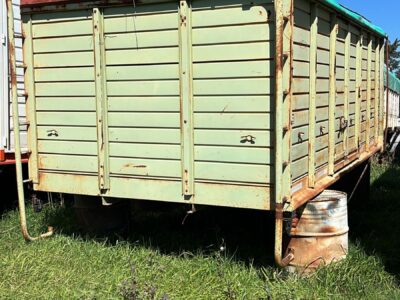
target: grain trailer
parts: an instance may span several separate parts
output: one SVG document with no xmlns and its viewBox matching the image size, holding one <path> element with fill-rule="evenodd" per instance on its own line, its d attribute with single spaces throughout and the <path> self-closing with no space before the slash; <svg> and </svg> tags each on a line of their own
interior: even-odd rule
<svg viewBox="0 0 400 300">
<path fill-rule="evenodd" d="M 290 254 L 282 258 L 283 215 L 289 214 L 319 194 L 347 173 L 366 161 L 383 147 L 383 77 L 385 33 L 362 17 L 343 7 L 333 0 L 269 0 L 117 1 L 76 1 L 22 0 L 25 76 L 28 109 L 29 179 L 37 191 L 65 193 L 113 198 L 142 199 L 196 205 L 209 205 L 276 211 L 275 256 L 278 265 L 286 265 L 292 258 Z"/>
</svg>

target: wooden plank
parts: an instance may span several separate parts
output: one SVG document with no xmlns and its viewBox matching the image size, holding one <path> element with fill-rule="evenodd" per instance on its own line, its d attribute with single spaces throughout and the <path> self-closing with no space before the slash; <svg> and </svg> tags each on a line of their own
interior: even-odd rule
<svg viewBox="0 0 400 300">
<path fill-rule="evenodd" d="M 24 76 L 25 85 L 25 89 L 28 93 L 28 97 L 26 100 L 26 111 L 29 116 L 30 125 L 27 129 L 27 145 L 29 145 L 31 151 L 30 158 L 28 163 L 29 173 L 29 177 L 34 185 L 39 183 L 38 160 L 37 140 L 38 136 L 37 122 L 36 109 L 34 71 L 33 64 L 34 66 L 34 60 L 32 39 L 26 39 L 23 49 L 23 53 L 24 61 L 27 66 Z M 24 16 L 24 21 L 22 24 L 23 30 L 27 36 L 32 36 L 32 16 L 30 15 L 28 16 Z"/>
<path fill-rule="evenodd" d="M 179 113 L 144 113 L 122 112 L 109 112 L 108 116 L 109 126 L 114 127 L 158 127 L 163 128 L 167 127 L 174 128 L 180 128 L 180 118 Z"/>
<path fill-rule="evenodd" d="M 56 126 L 45 126 L 41 125 L 37 127 L 38 137 L 39 140 L 54 140 L 75 141 L 97 141 L 96 127 L 78 127 Z M 56 132 L 56 135 L 51 133 Z"/>
<path fill-rule="evenodd" d="M 202 95 L 268 95 L 273 93 L 273 86 L 272 80 L 268 79 L 264 79 L 252 78 L 244 79 L 240 78 L 238 79 L 225 79 L 195 80 L 193 84 L 193 93 L 195 96 Z"/>
<path fill-rule="evenodd" d="M 97 173 L 98 166 L 97 163 L 97 157 L 93 156 L 84 156 L 66 155 L 44 154 L 39 154 L 39 170 L 52 170 L 62 172 L 74 172 L 93 173 Z"/>
<path fill-rule="evenodd" d="M 253 147 L 267 147 L 271 148 L 272 144 L 271 137 L 271 132 L 266 130 L 262 131 L 258 130 L 234 130 L 212 129 L 208 130 L 204 129 L 196 129 L 194 133 L 194 141 L 195 145 L 202 145 L 229 146 L 244 147 L 248 148 Z M 254 143 L 249 142 L 246 138 L 248 136 L 254 137 L 253 138 Z"/>
<path fill-rule="evenodd" d="M 193 95 L 194 93 L 192 67 L 193 63 L 192 42 L 193 37 L 192 24 L 192 15 L 191 8 L 185 1 L 181 1 L 179 9 L 180 19 L 180 84 L 179 89 L 181 113 L 181 140 L 182 162 L 181 166 L 182 178 L 182 194 L 187 196 L 188 198 L 194 196 L 194 142 L 193 133 L 194 129 L 193 102 Z"/>
<path fill-rule="evenodd" d="M 367 101 L 366 124 L 367 128 L 366 129 L 366 136 L 369 137 L 370 135 L 371 112 L 371 86 L 372 88 L 371 79 L 371 74 L 372 60 L 371 62 L 372 56 L 372 39 L 369 35 L 368 41 L 368 45 L 367 72 Z M 367 138 L 366 143 L 366 150 L 369 151 L 370 144 L 370 140 L 371 139 Z"/>
<path fill-rule="evenodd" d="M 377 43 L 375 53 L 375 66 L 374 87 L 374 100 L 375 98 L 374 105 L 374 132 L 375 144 L 378 144 L 379 124 L 379 110 L 380 88 L 380 70 L 379 72 L 380 64 L 380 47 L 379 43 Z"/>
<path fill-rule="evenodd" d="M 93 34 L 92 27 L 92 20 L 88 19 L 84 20 L 75 20 L 72 22 L 68 21 L 64 22 L 63 21 L 51 23 L 34 24 L 32 30 L 33 38 L 55 37 L 68 36 L 91 35 Z M 54 20 L 54 16 L 51 16 L 50 19 Z"/>
<path fill-rule="evenodd" d="M 347 123 L 346 127 L 343 132 L 344 147 L 345 157 L 349 156 L 348 155 L 349 141 L 348 142 L 349 110 L 349 104 L 350 82 L 350 76 L 349 78 L 350 72 L 350 41 L 351 36 L 349 30 L 349 25 L 345 24 L 346 31 L 345 44 L 344 42 L 345 47 L 344 52 L 345 60 L 344 71 L 345 69 L 344 86 L 344 100 L 343 115 L 344 119 Z"/>
<path fill-rule="evenodd" d="M 135 64 L 139 65 L 146 64 L 176 63 L 179 61 L 179 52 L 177 47 L 175 48 L 169 48 L 139 49 L 117 50 L 108 50 L 106 53 L 106 59 L 107 65 L 126 65 Z"/>
<path fill-rule="evenodd" d="M 97 156 L 97 142 L 73 141 L 68 141 L 46 140 L 38 140 L 38 148 L 39 154 L 61 154 L 86 155 Z"/>
<path fill-rule="evenodd" d="M 196 180 L 212 180 L 219 181 L 238 182 L 261 183 L 267 183 L 271 182 L 271 166 L 257 165 L 240 164 L 224 163 L 200 162 L 195 162 L 195 176 Z"/>
<path fill-rule="evenodd" d="M 93 51 L 93 45 L 94 41 L 92 36 L 75 36 L 73 37 L 61 37 L 41 39 L 33 39 L 33 45 L 34 53 L 47 53 L 64 52 L 87 51 Z"/>
<path fill-rule="evenodd" d="M 178 160 L 160 160 L 150 159 L 120 158 L 110 157 L 110 175 L 116 174 L 133 176 L 158 177 L 164 177 L 181 178 L 181 162 Z"/>
<path fill-rule="evenodd" d="M 90 66 L 94 66 L 94 57 L 93 52 L 71 52 L 69 53 L 61 53 L 39 54 L 35 54 L 34 59 L 34 68 L 59 67 L 67 67 Z"/>
<path fill-rule="evenodd" d="M 87 9 L 79 9 L 81 10 L 67 11 L 62 11 L 58 12 L 56 11 L 40 13 L 40 14 L 31 14 L 32 22 L 34 25 L 41 24 L 62 23 L 63 22 L 67 23 L 70 22 L 78 22 L 84 20 L 91 20 L 92 16 L 92 11 Z"/>
<path fill-rule="evenodd" d="M 61 68 L 39 69 L 35 69 L 35 82 L 58 82 L 63 81 L 61 82 L 72 81 L 94 81 L 94 67 L 75 67 L 73 68 Z"/>
<path fill-rule="evenodd" d="M 179 80 L 162 80 L 158 81 L 108 81 L 107 86 L 108 96 L 128 96 L 132 95 L 137 96 L 175 96 L 179 95 Z"/>
<path fill-rule="evenodd" d="M 113 112 L 171 112 L 180 112 L 180 104 L 179 97 L 118 97 L 114 97 L 110 96 L 108 99 L 108 111 Z"/>
<path fill-rule="evenodd" d="M 271 49 L 271 43 L 267 42 L 260 42 L 258 43 L 234 44 L 213 45 L 205 46 L 197 46 L 193 47 L 193 62 L 221 61 L 249 60 L 260 59 L 267 59 L 272 58 Z"/>
<path fill-rule="evenodd" d="M 128 6 L 116 8 L 105 8 L 103 12 L 104 16 L 104 30 L 106 34 L 115 33 L 131 32 L 152 31 L 159 30 L 178 29 L 178 18 L 175 4 L 175 9 L 172 9 L 171 12 L 161 14 L 157 13 L 146 15 L 141 15 L 133 11 L 132 7 Z"/>
<path fill-rule="evenodd" d="M 96 107 L 95 105 L 95 101 L 94 97 L 69 97 L 71 98 L 65 97 L 36 97 L 36 111 L 95 111 Z"/>
<path fill-rule="evenodd" d="M 56 82 L 49 83 L 36 83 L 35 87 L 36 89 L 36 96 L 50 97 L 55 96 L 61 96 L 65 97 L 72 96 L 95 96 L 95 84 L 92 82 L 62 82 L 64 83 Z"/>
<path fill-rule="evenodd" d="M 74 126 L 96 126 L 96 112 L 37 112 L 37 125 L 53 125 Z"/>
<path fill-rule="evenodd" d="M 127 80 L 145 80 L 178 79 L 179 77 L 179 64 L 178 63 L 174 64 L 148 65 L 142 65 L 128 66 L 130 65 L 109 66 L 106 68 L 107 78 L 108 81 Z"/>
<path fill-rule="evenodd" d="M 148 144 L 155 143 L 164 144 L 180 144 L 180 129 L 151 128 L 109 128 L 109 142 L 133 143 L 140 144 L 138 143 Z"/>
<path fill-rule="evenodd" d="M 270 77 L 274 75 L 274 62 L 270 60 L 265 60 L 261 61 L 257 60 L 258 61 L 245 61 L 223 62 L 197 63 L 193 64 L 193 75 L 194 79 L 217 78 L 261 77 Z"/>
<path fill-rule="evenodd" d="M 263 24 L 247 24 L 249 25 L 235 26 L 231 26 L 204 28 L 197 28 L 193 29 L 192 34 L 192 41 L 194 46 L 210 44 L 236 43 L 243 42 L 268 41 L 273 39 L 274 26 Z"/>
<path fill-rule="evenodd" d="M 174 145 L 150 144 L 142 144 L 134 143 L 136 144 L 128 143 L 114 142 L 110 142 L 109 147 L 109 153 L 110 157 L 140 158 L 163 159 L 174 159 L 178 160 L 181 159 L 181 146 L 178 144 Z"/>
<path fill-rule="evenodd" d="M 212 146 L 195 146 L 194 153 L 194 157 L 195 161 L 223 162 L 237 163 L 256 164 L 266 164 L 271 165 L 272 163 L 271 150 L 267 148 L 243 147 Z"/>
<path fill-rule="evenodd" d="M 228 113 L 233 112 L 270 112 L 273 108 L 273 103 L 271 96 L 201 96 L 203 97 L 198 96 L 194 98 L 194 106 L 193 108 L 194 112 L 217 112 L 221 113 L 226 112 Z"/>
<path fill-rule="evenodd" d="M 99 8 L 93 8 L 93 21 L 94 43 L 95 68 L 96 108 L 97 141 L 98 161 L 98 166 L 99 170 L 98 179 L 99 192 L 103 193 L 110 188 L 110 171 L 109 162 L 108 121 L 107 100 L 108 94 L 106 80 L 106 72 L 105 51 L 104 44 L 105 46 L 103 17 L 102 12 Z"/>
<path fill-rule="evenodd" d="M 167 47 L 178 46 L 179 42 L 179 37 L 177 29 L 172 30 L 147 32 L 121 33 L 111 33 L 105 35 L 105 47 L 107 50 L 126 49 L 155 48 L 158 47 Z"/>
<path fill-rule="evenodd" d="M 309 91 L 310 98 L 309 109 L 309 132 L 315 132 L 316 124 L 316 101 L 317 79 L 317 54 L 319 58 L 317 51 L 318 18 L 316 3 L 311 3 L 311 16 L 310 39 L 310 55 L 309 62 L 310 60 L 309 68 L 310 66 Z M 312 188 L 315 186 L 315 166 L 316 168 L 315 159 L 315 135 L 311 134 L 308 141 L 308 186 Z M 329 55 L 328 60 L 329 62 Z"/>
<path fill-rule="evenodd" d="M 227 1 L 222 9 L 215 9 L 219 6 L 217 2 L 209 2 L 208 7 L 204 2 L 200 1 L 195 1 L 192 3 L 193 13 L 192 11 L 193 19 L 192 23 L 194 28 L 199 27 L 215 26 L 247 24 L 248 23 L 266 23 L 273 20 L 274 9 L 271 1 L 257 1 L 262 3 L 249 4 L 247 9 L 243 9 L 243 3 L 235 3 L 233 7 L 228 7 L 229 4 L 233 5 L 233 2 L 229 3 Z M 203 10 L 198 10 L 201 6 Z"/>
<path fill-rule="evenodd" d="M 232 113 L 202 113 L 195 116 L 194 121 L 194 125 L 196 129 L 205 129 L 209 128 L 220 129 L 262 129 L 267 130 L 271 128 L 271 121 L 269 113 L 244 113 L 240 114 Z"/>
<path fill-rule="evenodd" d="M 334 147 L 335 141 L 335 128 L 334 130 L 335 122 L 335 116 L 336 84 L 336 68 L 335 64 L 336 58 L 336 44 L 338 27 L 336 15 L 331 14 L 331 22 L 330 45 L 330 73 L 329 80 L 330 84 L 329 93 L 329 127 L 328 125 L 329 133 L 328 161 L 328 175 L 333 175 L 334 173 L 335 151 Z"/>
</svg>

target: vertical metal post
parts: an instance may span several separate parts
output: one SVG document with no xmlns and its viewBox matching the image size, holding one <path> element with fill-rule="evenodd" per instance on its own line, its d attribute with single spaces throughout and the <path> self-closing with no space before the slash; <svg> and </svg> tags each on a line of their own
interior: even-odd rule
<svg viewBox="0 0 400 300">
<path fill-rule="evenodd" d="M 335 14 L 331 14 L 330 18 L 331 20 L 330 45 L 330 52 L 329 75 L 329 137 L 328 160 L 328 175 L 334 175 L 335 150 L 335 122 L 336 88 L 336 44 L 338 29 L 337 18 Z"/>
<path fill-rule="evenodd" d="M 11 85 L 14 131 L 15 158 L 16 162 L 17 187 L 21 229 L 23 237 L 27 241 L 33 241 L 41 238 L 50 237 L 53 233 L 53 228 L 49 226 L 48 232 L 37 237 L 31 237 L 28 231 L 27 226 L 25 203 L 25 199 L 23 183 L 22 163 L 21 154 L 20 142 L 19 113 L 18 106 L 17 83 L 16 64 L 14 30 L 14 17 L 13 13 L 12 0 L 7 0 L 7 12 L 8 20 L 9 56 Z"/>
<path fill-rule="evenodd" d="M 283 99 L 282 110 L 284 113 L 282 117 L 283 126 L 282 147 L 282 159 L 283 163 L 282 176 L 282 197 L 288 202 L 290 202 L 291 194 L 291 186 L 292 182 L 291 177 L 291 139 L 292 127 L 291 123 L 292 117 L 292 93 L 293 65 L 293 36 L 294 16 L 293 11 L 294 9 L 292 0 L 283 1 L 282 8 L 284 19 L 282 47 L 283 51 L 282 79 Z"/>
<path fill-rule="evenodd" d="M 347 123 L 349 119 L 349 95 L 350 91 L 349 87 L 350 81 L 350 53 L 351 39 L 351 35 L 350 31 L 349 24 L 347 24 L 347 32 L 345 40 L 345 54 L 344 52 L 345 58 L 345 63 L 344 69 L 345 67 L 344 84 L 344 119 L 345 119 Z M 344 128 L 343 137 L 344 149 L 345 155 L 345 159 L 347 159 L 349 150 L 349 143 L 348 139 L 349 135 L 348 133 L 349 129 L 349 124 Z"/>
<path fill-rule="evenodd" d="M 283 186 L 283 171 L 284 167 L 283 154 L 283 140 L 284 136 L 287 132 L 284 127 L 283 121 L 284 121 L 283 111 L 285 96 L 291 94 L 289 90 L 284 91 L 284 82 L 283 72 L 285 63 L 290 63 L 290 59 L 285 60 L 284 49 L 284 32 L 285 26 L 290 26 L 291 15 L 284 15 L 284 12 L 289 10 L 284 8 L 290 7 L 289 11 L 292 11 L 293 2 L 290 0 L 277 0 L 274 2 L 275 8 L 275 63 L 275 174 L 274 178 L 275 194 L 275 245 L 274 254 L 276 263 L 280 266 L 284 266 L 289 263 L 292 258 L 292 254 L 282 259 L 283 218 L 284 204 L 290 199 L 284 195 Z"/>
<path fill-rule="evenodd" d="M 380 89 L 379 110 L 379 137 L 378 142 L 382 147 L 383 143 L 383 139 L 384 135 L 383 128 L 383 112 L 385 100 L 385 94 L 384 79 L 385 73 L 384 75 L 385 57 L 385 42 L 383 39 L 380 44 Z"/>
<path fill-rule="evenodd" d="M 372 56 L 372 39 L 370 35 L 369 35 L 368 40 L 368 44 L 367 65 L 367 94 L 366 121 L 366 151 L 369 151 L 370 147 L 370 134 L 371 114 L 371 78 L 372 60 L 371 62 Z"/>
<path fill-rule="evenodd" d="M 376 38 L 375 59 L 375 92 L 374 96 L 375 100 L 374 103 L 374 138 L 375 144 L 378 144 L 379 121 L 379 108 L 380 86 L 380 43 L 378 39 Z"/>
<path fill-rule="evenodd" d="M 309 152 L 308 169 L 308 183 L 309 187 L 314 188 L 315 184 L 315 159 L 316 149 L 315 144 L 316 136 L 315 138 L 316 124 L 316 92 L 317 70 L 317 46 L 318 24 L 317 8 L 316 3 L 311 3 L 311 16 L 310 39 L 310 46 L 309 69 L 310 76 L 309 80 L 310 84 L 309 85 L 310 102 L 309 107 L 309 137 L 308 148 Z"/>
<path fill-rule="evenodd" d="M 96 112 L 97 132 L 98 154 L 98 165 L 99 187 L 100 193 L 102 193 L 110 188 L 109 167 L 109 154 L 108 131 L 108 116 L 106 75 L 105 52 L 103 17 L 102 11 L 98 8 L 93 8 L 93 27 L 94 39 L 95 73 L 96 97 Z"/>
<path fill-rule="evenodd" d="M 182 193 L 188 201 L 194 193 L 194 159 L 193 116 L 192 74 L 192 57 L 191 50 L 192 46 L 191 35 L 191 9 L 188 2 L 185 0 L 181 0 L 179 10 L 180 58 L 180 95 L 181 117 L 181 138 L 182 168 Z"/>
<path fill-rule="evenodd" d="M 35 86 L 34 67 L 33 42 L 31 38 L 26 38 L 24 42 L 23 50 L 24 54 L 24 61 L 26 65 L 25 78 L 24 82 L 26 91 L 28 96 L 26 104 L 27 116 L 27 121 L 29 122 L 28 131 L 28 143 L 31 152 L 29 158 L 28 167 L 29 165 L 29 175 L 34 186 L 39 184 L 38 158 L 37 135 L 36 108 Z M 32 20 L 30 15 L 25 15 L 23 18 L 23 32 L 25 36 L 32 37 Z"/>
<path fill-rule="evenodd" d="M 387 140 L 388 129 L 389 109 L 389 98 L 390 94 L 389 83 L 389 39 L 387 39 L 386 42 L 386 81 L 387 85 L 386 90 L 386 103 L 383 115 L 383 126 L 384 134 L 383 147 L 382 151 L 386 150 L 386 146 Z"/>
<path fill-rule="evenodd" d="M 275 44 L 275 100 L 275 174 L 274 178 L 275 194 L 275 208 L 276 212 L 275 225 L 275 260 L 280 266 L 282 258 L 282 245 L 283 223 L 283 216 L 282 181 L 282 167 L 283 163 L 282 154 L 282 123 L 283 119 L 282 114 L 283 92 L 283 86 L 282 82 L 283 78 L 282 74 L 283 62 L 283 29 L 284 25 L 282 0 L 275 0 L 274 4 L 276 17 L 275 26 Z"/>
<path fill-rule="evenodd" d="M 357 148 L 358 154 L 359 156 L 360 144 L 360 138 L 361 124 L 360 113 L 362 97 L 361 89 L 362 81 L 362 55 L 363 39 L 363 35 L 360 33 L 359 39 L 357 43 L 356 56 L 356 92 L 357 90 L 355 102 L 356 100 L 355 111 L 355 140 Z"/>
</svg>

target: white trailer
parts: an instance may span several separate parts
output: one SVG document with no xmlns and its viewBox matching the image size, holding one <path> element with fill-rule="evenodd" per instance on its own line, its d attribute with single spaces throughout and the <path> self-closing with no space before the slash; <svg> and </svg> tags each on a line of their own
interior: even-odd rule
<svg viewBox="0 0 400 300">
<path fill-rule="evenodd" d="M 10 85 L 8 47 L 8 41 L 7 12 L 6 1 L 0 1 L 0 165 L 10 164 L 14 163 L 14 142 L 13 129 L 12 114 L 10 90 Z M 23 54 L 22 53 L 22 36 L 20 10 L 20 0 L 13 0 L 13 6 L 15 30 L 15 49 L 17 64 L 17 82 L 19 98 L 19 108 L 21 135 L 21 143 L 22 151 L 26 154 L 27 136 L 26 114 L 25 107 L 24 82 Z"/>
</svg>

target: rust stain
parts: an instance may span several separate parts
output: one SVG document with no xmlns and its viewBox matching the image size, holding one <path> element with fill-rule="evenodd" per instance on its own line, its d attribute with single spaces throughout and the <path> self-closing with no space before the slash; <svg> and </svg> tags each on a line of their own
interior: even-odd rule
<svg viewBox="0 0 400 300">
<path fill-rule="evenodd" d="M 145 165 L 138 165 L 131 163 L 126 163 L 128 164 L 124 164 L 123 167 L 124 168 L 147 168 L 147 166 Z"/>
</svg>

